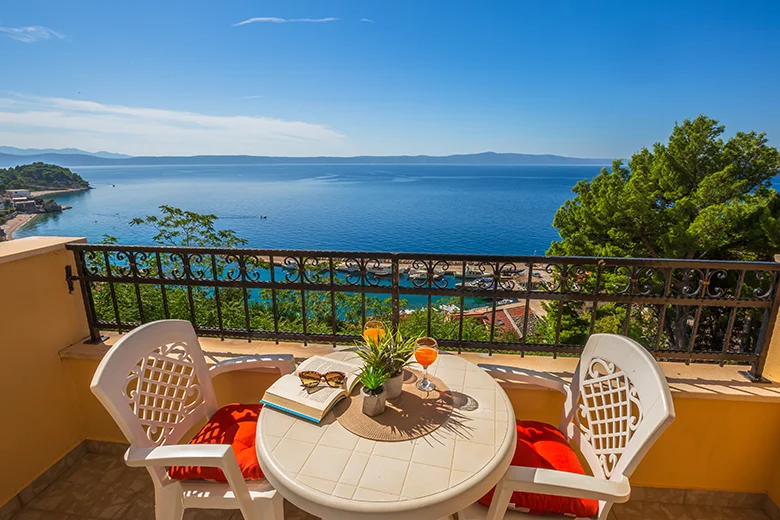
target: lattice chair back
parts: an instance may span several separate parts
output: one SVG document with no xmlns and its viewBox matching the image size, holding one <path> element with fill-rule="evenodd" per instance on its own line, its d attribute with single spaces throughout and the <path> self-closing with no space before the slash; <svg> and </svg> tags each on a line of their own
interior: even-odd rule
<svg viewBox="0 0 780 520">
<path fill-rule="evenodd" d="M 589 337 L 571 384 L 571 406 L 569 415 L 562 418 L 561 430 L 577 443 L 595 475 L 608 479 L 619 479 L 621 475 L 630 476 L 645 454 L 674 418 L 674 408 L 670 391 L 661 369 L 645 348 L 629 338 L 611 334 L 596 334 Z"/>
<path fill-rule="evenodd" d="M 217 409 L 216 398 L 206 362 L 195 332 L 190 322 L 181 320 L 163 320 L 142 325 L 121 338 L 105 355 L 92 379 L 91 390 L 109 412 L 131 444 L 143 448 L 177 443 L 187 431 L 199 421 L 210 417 Z"/>
</svg>

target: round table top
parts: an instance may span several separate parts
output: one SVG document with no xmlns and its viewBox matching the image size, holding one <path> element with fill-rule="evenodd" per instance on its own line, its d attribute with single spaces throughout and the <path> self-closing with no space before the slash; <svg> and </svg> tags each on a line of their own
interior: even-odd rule
<svg viewBox="0 0 780 520">
<path fill-rule="evenodd" d="M 356 436 L 339 424 L 331 413 L 318 425 L 268 407 L 262 409 L 259 419 L 256 443 L 259 461 L 266 477 L 285 498 L 302 509 L 325 519 L 396 518 L 402 513 L 404 519 L 434 519 L 453 514 L 473 503 L 494 486 L 507 470 L 514 452 L 516 435 L 514 411 L 506 394 L 491 376 L 473 364 L 455 355 L 440 353 L 439 359 L 428 370 L 447 384 L 453 397 L 453 413 L 446 423 L 430 434 L 413 440 L 396 442 L 373 441 Z M 338 352 L 329 355 L 341 359 L 356 355 L 351 352 Z M 411 368 L 423 369 L 414 363 Z"/>
</svg>

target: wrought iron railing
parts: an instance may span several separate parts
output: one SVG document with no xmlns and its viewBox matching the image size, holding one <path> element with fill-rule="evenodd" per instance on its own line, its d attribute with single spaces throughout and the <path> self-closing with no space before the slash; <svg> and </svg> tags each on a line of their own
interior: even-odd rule
<svg viewBox="0 0 780 520">
<path fill-rule="evenodd" d="M 170 247 L 71 244 L 67 247 L 74 252 L 81 288 L 94 341 L 99 339 L 99 330 L 127 331 L 141 323 L 169 317 L 191 320 L 199 335 L 236 338 L 346 343 L 359 339 L 362 326 L 370 318 L 381 318 L 410 333 L 433 335 L 444 348 L 520 353 L 579 354 L 588 335 L 595 332 L 618 332 L 635 338 L 659 359 L 753 364 L 752 374 L 759 378 L 777 312 L 780 265 L 769 262 L 745 262 L 575 257 L 497 256 Z"/>
</svg>

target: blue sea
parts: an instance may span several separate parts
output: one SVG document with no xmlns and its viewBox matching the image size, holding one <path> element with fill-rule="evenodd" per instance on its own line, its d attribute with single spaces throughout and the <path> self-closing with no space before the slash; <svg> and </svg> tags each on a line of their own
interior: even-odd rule
<svg viewBox="0 0 780 520">
<path fill-rule="evenodd" d="M 472 166 L 392 165 L 169 165 L 153 166 L 71 167 L 95 188 L 89 191 L 55 196 L 56 201 L 73 207 L 62 213 L 41 216 L 15 234 L 19 237 L 38 235 L 84 236 L 94 244 L 106 234 L 117 237 L 122 244 L 152 244 L 153 230 L 127 225 L 131 219 L 156 213 L 157 207 L 164 204 L 218 216 L 218 228 L 233 229 L 255 248 L 312 249 L 518 255 L 543 254 L 558 235 L 552 223 L 555 212 L 572 193 L 575 182 L 596 176 L 600 166 Z"/>
</svg>

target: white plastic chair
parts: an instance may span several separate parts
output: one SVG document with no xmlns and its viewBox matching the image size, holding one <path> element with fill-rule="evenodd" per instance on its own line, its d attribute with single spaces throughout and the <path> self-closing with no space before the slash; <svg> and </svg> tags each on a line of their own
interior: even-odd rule
<svg viewBox="0 0 780 520">
<path fill-rule="evenodd" d="M 91 389 L 119 426 L 131 445 L 125 454 L 125 462 L 130 467 L 146 467 L 154 483 L 156 520 L 180 520 L 185 508 L 240 509 L 246 520 L 283 520 L 283 499 L 266 480 L 245 481 L 231 446 L 227 444 L 177 444 L 188 431 L 199 422 L 209 419 L 218 409 L 212 378 L 216 374 L 228 371 L 273 367 L 283 374 L 294 372 L 294 358 L 290 354 L 251 356 L 228 360 L 208 368 L 196 334 L 190 322 L 179 320 L 163 320 L 142 325 L 121 338 L 104 356 L 92 380 Z M 228 483 L 199 480 L 174 480 L 168 477 L 167 467 L 174 465 L 212 467 L 220 467 Z"/>
<path fill-rule="evenodd" d="M 675 415 L 671 394 L 664 375 L 655 360 L 641 345 L 626 337 L 610 334 L 594 334 L 587 342 L 570 385 L 549 374 L 499 365 L 478 365 L 499 380 L 523 382 L 559 391 L 565 395 L 565 403 L 558 429 L 579 448 L 592 472 L 592 476 L 529 467 L 511 466 L 497 486 L 489 509 L 477 503 L 459 513 L 459 520 L 527 519 L 536 517 L 507 509 L 514 491 L 599 500 L 598 520 L 606 520 L 613 503 L 626 502 L 630 496 L 629 478 L 649 449 L 673 420 Z M 550 520 L 550 516 L 538 517 Z"/>
</svg>

